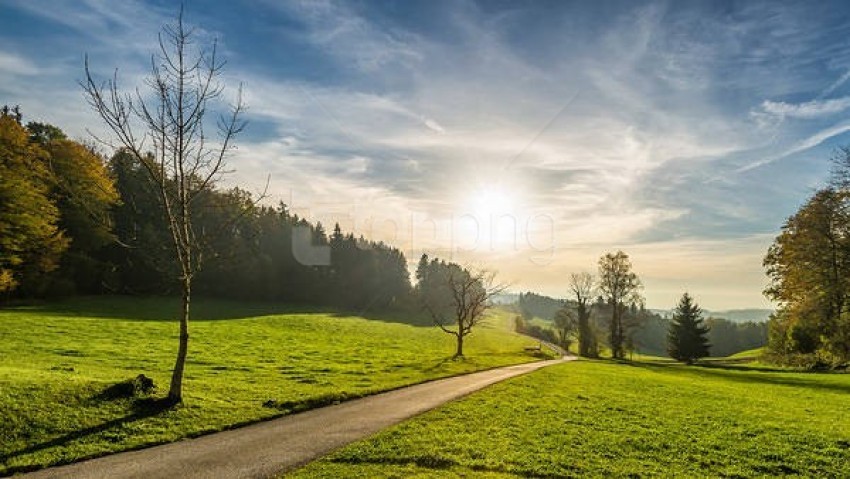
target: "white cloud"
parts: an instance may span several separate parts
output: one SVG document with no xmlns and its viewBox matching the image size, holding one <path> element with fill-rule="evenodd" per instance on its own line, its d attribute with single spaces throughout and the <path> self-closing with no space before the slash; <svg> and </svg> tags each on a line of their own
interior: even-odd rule
<svg viewBox="0 0 850 479">
<path fill-rule="evenodd" d="M 431 119 L 425 119 L 424 123 L 426 127 L 427 127 L 435 132 L 440 133 L 445 133 L 445 129 L 435 120 Z"/>
<path fill-rule="evenodd" d="M 0 51 L 0 72 L 2 72 L 3 76 L 31 76 L 39 74 L 41 70 L 39 67 L 27 59 L 13 53 Z"/>
<path fill-rule="evenodd" d="M 795 103 L 777 102 L 767 100 L 762 103 L 761 107 L 761 111 L 768 114 L 783 118 L 813 119 L 836 114 L 850 108 L 850 97 L 842 97 L 833 99 L 821 100 L 813 100 L 808 102 L 793 104 Z"/>
</svg>

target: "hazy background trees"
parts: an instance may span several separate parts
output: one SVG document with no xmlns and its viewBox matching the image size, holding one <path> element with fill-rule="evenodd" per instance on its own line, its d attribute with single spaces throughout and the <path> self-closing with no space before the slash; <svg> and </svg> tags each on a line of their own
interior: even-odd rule
<svg viewBox="0 0 850 479">
<path fill-rule="evenodd" d="M 557 339 L 556 344 L 565 350 L 569 350 L 579 331 L 577 315 L 573 308 L 566 304 L 556 313 L 553 321 Z"/>
<path fill-rule="evenodd" d="M 556 314 L 565 304 L 564 300 L 557 299 L 531 292 L 525 292 L 518 295 L 517 303 L 521 316 L 527 321 L 535 317 L 550 321 L 553 320 Z"/>
</svg>

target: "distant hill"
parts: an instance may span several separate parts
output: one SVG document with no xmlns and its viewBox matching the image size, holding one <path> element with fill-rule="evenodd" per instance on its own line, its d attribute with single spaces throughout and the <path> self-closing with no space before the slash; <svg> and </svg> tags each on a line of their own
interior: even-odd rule
<svg viewBox="0 0 850 479">
<path fill-rule="evenodd" d="M 710 316 L 718 318 L 724 318 L 733 322 L 763 322 L 768 321 L 770 316 L 775 311 L 770 309 L 731 309 L 733 310 L 716 311 L 706 312 L 706 316 Z"/>
<path fill-rule="evenodd" d="M 493 303 L 500 305 L 508 305 L 517 303 L 519 299 L 519 293 L 502 293 L 495 295 L 492 299 Z"/>
<path fill-rule="evenodd" d="M 704 317 L 723 318 L 735 323 L 752 322 L 763 322 L 767 321 L 774 310 L 768 309 L 760 309 L 753 308 L 749 309 L 736 309 L 713 311 L 704 311 Z M 672 317 L 673 310 L 655 309 L 651 309 L 651 311 L 664 317 Z"/>
</svg>

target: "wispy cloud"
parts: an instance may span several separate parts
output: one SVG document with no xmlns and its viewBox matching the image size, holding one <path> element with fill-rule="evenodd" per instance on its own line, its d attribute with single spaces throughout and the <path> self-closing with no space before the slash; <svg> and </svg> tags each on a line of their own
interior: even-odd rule
<svg viewBox="0 0 850 479">
<path fill-rule="evenodd" d="M 765 100 L 762 104 L 760 110 L 761 113 L 783 118 L 815 119 L 820 117 L 833 115 L 844 111 L 850 108 L 850 97 L 842 97 L 833 99 L 819 100 L 814 100 L 802 103 L 788 103 L 786 102 Z"/>
<path fill-rule="evenodd" d="M 13 53 L 0 51 L 0 72 L 9 77 L 27 77 L 39 74 L 41 70 L 39 67 L 27 59 Z"/>
</svg>

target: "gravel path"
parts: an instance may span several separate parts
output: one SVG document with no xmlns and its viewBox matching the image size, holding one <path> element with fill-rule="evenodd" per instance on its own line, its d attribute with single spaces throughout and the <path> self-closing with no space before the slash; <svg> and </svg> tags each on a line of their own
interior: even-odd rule
<svg viewBox="0 0 850 479">
<path fill-rule="evenodd" d="M 141 450 L 121 453 L 59 467 L 50 468 L 17 477 L 42 478 L 266 478 L 298 467 L 351 442 L 362 439 L 399 422 L 495 383 L 551 365 L 574 359 L 567 357 L 561 359 L 544 361 L 505 367 L 423 383 L 367 397 L 226 431 Z"/>
</svg>

